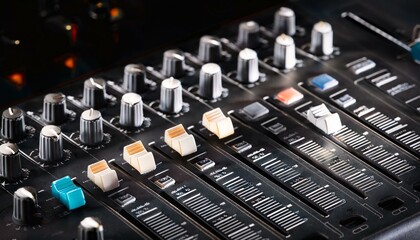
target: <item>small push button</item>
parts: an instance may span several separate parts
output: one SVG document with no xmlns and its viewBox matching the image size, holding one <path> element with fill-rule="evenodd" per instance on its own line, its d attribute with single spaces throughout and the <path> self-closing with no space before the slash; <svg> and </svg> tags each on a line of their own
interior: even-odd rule
<svg viewBox="0 0 420 240">
<path fill-rule="evenodd" d="M 303 99 L 304 95 L 295 89 L 296 88 L 291 87 L 289 88 L 281 91 L 276 95 L 276 99 L 285 104 L 286 105 L 290 105 L 294 103 L 299 101 L 299 100 Z"/>
<path fill-rule="evenodd" d="M 257 102 L 251 103 L 253 104 L 248 105 L 242 109 L 243 113 L 252 120 L 255 120 L 269 113 L 269 111 L 266 107 L 261 104 Z"/>
<path fill-rule="evenodd" d="M 338 85 L 338 81 L 334 78 L 327 74 L 322 74 L 315 77 L 311 80 L 311 82 L 314 86 L 323 91 L 330 89 Z"/>
</svg>

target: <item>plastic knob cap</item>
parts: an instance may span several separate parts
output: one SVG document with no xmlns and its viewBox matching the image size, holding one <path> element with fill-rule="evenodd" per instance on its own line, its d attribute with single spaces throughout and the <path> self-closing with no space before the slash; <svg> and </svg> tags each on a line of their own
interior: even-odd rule
<svg viewBox="0 0 420 240">
<path fill-rule="evenodd" d="M 13 203 L 13 212 L 12 219 L 14 223 L 22 226 L 29 225 L 34 225 L 37 219 L 35 215 L 36 213 L 37 199 L 36 190 L 31 187 L 22 187 L 14 192 Z"/>
<path fill-rule="evenodd" d="M 52 125 L 47 125 L 42 128 L 40 136 L 39 145 L 39 156 L 40 160 L 46 162 L 59 160 L 63 158 L 63 143 L 62 139 L 61 130 L 59 127 Z"/>
<path fill-rule="evenodd" d="M 221 69 L 219 65 L 214 63 L 207 63 L 202 66 L 200 71 L 199 80 L 199 87 L 198 94 L 202 97 L 206 99 L 215 99 L 221 96 L 222 94 L 222 74 Z"/>
<path fill-rule="evenodd" d="M 2 116 L 1 135 L 5 140 L 16 142 L 24 138 L 25 136 L 25 123 L 23 111 L 17 108 L 9 108 L 4 111 L 3 110 Z"/>
<path fill-rule="evenodd" d="M 258 58 L 257 53 L 253 50 L 248 48 L 244 48 L 246 49 L 241 50 L 238 57 L 237 68 L 237 78 L 240 82 L 245 83 L 253 83 L 259 80 L 259 71 Z"/>
<path fill-rule="evenodd" d="M 42 116 L 43 120 L 49 124 L 54 124 L 58 125 L 63 123 L 66 121 L 67 115 L 66 97 L 64 94 L 60 93 L 49 93 L 51 94 L 47 94 L 44 98 L 43 107 L 43 111 Z"/>
<path fill-rule="evenodd" d="M 144 92 L 148 90 L 148 88 L 146 84 L 146 71 L 144 65 L 138 64 L 129 64 L 125 66 L 124 71 L 123 82 L 122 87 L 125 91 L 129 92 L 140 93 Z"/>
<path fill-rule="evenodd" d="M 5 143 L 1 145 L 0 146 L 0 177 L 2 177 L 9 181 L 13 181 L 17 180 L 22 177 L 22 169 L 20 156 L 19 149 L 16 144 L 10 143 Z"/>
<path fill-rule="evenodd" d="M 221 61 L 222 57 L 222 45 L 220 41 L 221 40 L 216 37 L 207 35 L 200 38 L 199 49 L 198 54 L 198 58 L 202 61 L 206 63 L 211 62 L 217 62 Z"/>
<path fill-rule="evenodd" d="M 144 120 L 143 111 L 143 104 L 142 97 L 139 95 L 135 93 L 127 93 L 122 96 L 121 102 L 120 115 L 120 119 L 119 121 L 120 125 L 124 127 L 135 128 L 142 126 Z"/>
<path fill-rule="evenodd" d="M 162 74 L 166 77 L 172 77 L 177 78 L 181 77 L 185 75 L 185 57 L 183 52 L 179 50 L 167 50 L 166 52 L 165 50 L 163 57 L 162 70 Z"/>
<path fill-rule="evenodd" d="M 106 84 L 105 80 L 98 78 L 90 78 L 84 82 L 83 98 L 82 101 L 85 106 L 91 108 L 98 109 L 102 108 L 106 106 Z"/>
<path fill-rule="evenodd" d="M 183 105 L 182 90 L 181 82 L 178 80 L 171 77 L 162 81 L 161 86 L 160 99 L 160 103 L 159 107 L 161 111 L 170 114 L 174 114 L 179 113 L 182 109 Z"/>
<path fill-rule="evenodd" d="M 101 114 L 99 111 L 92 109 L 88 109 L 90 110 L 86 110 L 81 114 L 80 121 L 80 140 L 83 144 L 91 146 L 100 144 L 103 140 L 104 133 L 103 132 L 103 122 Z"/>
</svg>

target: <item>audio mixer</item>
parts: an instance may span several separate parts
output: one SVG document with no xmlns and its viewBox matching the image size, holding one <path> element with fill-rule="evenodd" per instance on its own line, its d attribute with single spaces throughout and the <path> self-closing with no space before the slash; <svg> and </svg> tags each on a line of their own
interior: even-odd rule
<svg viewBox="0 0 420 240">
<path fill-rule="evenodd" d="M 406 26 L 409 31 L 392 32 L 378 14 L 351 4 L 338 7 L 325 14 L 313 11 L 317 8 L 290 3 L 274 6 L 231 22 L 200 36 L 150 52 L 125 64 L 91 74 L 49 92 L 2 108 L 0 146 L 0 222 L 2 239 L 75 239 L 82 240 L 105 239 L 417 239 L 420 232 L 420 90 L 419 86 L 420 36 L 419 27 Z"/>
</svg>

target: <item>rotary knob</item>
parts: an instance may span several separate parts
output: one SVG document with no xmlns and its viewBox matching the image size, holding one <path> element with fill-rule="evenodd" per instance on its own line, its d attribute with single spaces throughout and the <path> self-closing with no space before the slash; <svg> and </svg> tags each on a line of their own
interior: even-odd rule
<svg viewBox="0 0 420 240">
<path fill-rule="evenodd" d="M 48 125 L 43 127 L 40 134 L 39 147 L 39 156 L 40 160 L 46 162 L 59 160 L 63 158 L 63 143 L 62 139 L 61 130 L 59 127 L 52 125 Z"/>
<path fill-rule="evenodd" d="M 37 221 L 36 215 L 37 197 L 36 190 L 32 187 L 25 186 L 20 188 L 14 192 L 13 203 L 13 212 L 12 219 L 14 223 L 22 226 L 29 225 L 34 225 Z"/>
<path fill-rule="evenodd" d="M 284 34 L 282 34 L 276 38 L 274 50 L 273 60 L 273 64 L 278 67 L 282 69 L 290 69 L 294 67 L 296 65 L 295 46 L 293 38 Z"/>
<path fill-rule="evenodd" d="M 121 103 L 120 114 L 120 118 L 119 122 L 121 126 L 131 128 L 136 128 L 140 127 L 143 123 L 144 119 L 143 112 L 143 104 L 142 97 L 139 95 L 135 93 L 127 93 L 122 96 Z"/>
<path fill-rule="evenodd" d="M 178 80 L 172 77 L 162 81 L 161 86 L 160 99 L 160 103 L 159 107 L 161 111 L 166 113 L 173 114 L 179 113 L 182 109 L 183 105 L 182 93 L 182 89 L 181 82 Z"/>
<path fill-rule="evenodd" d="M 183 52 L 179 50 L 168 50 L 164 52 L 163 57 L 162 70 L 162 74 L 166 77 L 172 77 L 177 78 L 181 77 L 185 75 L 185 57 Z"/>
<path fill-rule="evenodd" d="M 293 10 L 289 8 L 283 7 L 281 7 L 275 14 L 273 28 L 273 33 L 277 35 L 283 33 L 292 36 L 296 33 L 296 25 L 295 14 Z"/>
<path fill-rule="evenodd" d="M 2 112 L 2 117 L 1 134 L 4 139 L 11 141 L 16 142 L 24 138 L 25 136 L 25 126 L 24 115 L 22 110 L 17 108 L 9 108 Z"/>
<path fill-rule="evenodd" d="M 255 48 L 259 46 L 260 45 L 259 24 L 254 21 L 249 21 L 247 22 L 241 23 L 239 26 L 237 44 L 241 47 L 251 48 Z"/>
<path fill-rule="evenodd" d="M 20 155 L 19 150 L 16 144 L 10 143 L 6 143 L 1 145 L 0 146 L 0 176 L 4 178 L 9 181 L 14 181 L 18 179 L 22 176 L 22 171 Z"/>
<path fill-rule="evenodd" d="M 98 109 L 103 108 L 106 104 L 106 84 L 105 80 L 98 78 L 91 78 L 87 80 L 85 80 L 84 84 L 83 97 L 82 102 L 86 107 Z"/>
<path fill-rule="evenodd" d="M 138 64 L 129 64 L 125 66 L 124 71 L 123 82 L 122 87 L 125 91 L 139 93 L 147 91 L 148 88 L 146 84 L 146 71 L 144 65 Z"/>
<path fill-rule="evenodd" d="M 220 97 L 222 94 L 222 74 L 221 69 L 219 65 L 214 63 L 207 63 L 202 66 L 200 71 L 199 80 L 199 87 L 198 94 L 202 97 L 208 99 L 214 99 Z"/>
<path fill-rule="evenodd" d="M 217 62 L 221 61 L 222 57 L 222 46 L 221 41 L 217 37 L 205 35 L 200 38 L 198 56 L 198 58 L 202 61 L 206 63 L 211 62 Z"/>
<path fill-rule="evenodd" d="M 99 218 L 93 217 L 85 217 L 80 223 L 78 227 L 78 240 L 103 240 L 104 238 L 104 231 L 103 226 Z"/>
<path fill-rule="evenodd" d="M 332 28 L 330 24 L 326 22 L 320 21 L 314 25 L 311 33 L 311 37 L 310 52 L 311 52 L 317 55 L 330 55 L 333 51 L 333 33 Z"/>
<path fill-rule="evenodd" d="M 256 82 L 259 78 L 259 71 L 258 58 L 257 53 L 253 50 L 248 48 L 244 48 L 246 49 L 241 50 L 238 57 L 237 68 L 237 78 L 240 82 L 245 83 L 252 83 Z"/>
<path fill-rule="evenodd" d="M 92 109 L 88 109 L 90 110 L 86 110 L 81 114 L 80 121 L 80 140 L 83 144 L 91 146 L 100 144 L 103 140 L 104 133 L 103 132 L 103 122 L 101 114 L 99 111 Z"/>
<path fill-rule="evenodd" d="M 64 94 L 60 93 L 49 93 L 51 94 L 47 94 L 44 98 L 43 107 L 42 119 L 49 124 L 54 124 L 58 125 L 64 123 L 66 120 L 67 116 L 66 97 Z"/>
</svg>

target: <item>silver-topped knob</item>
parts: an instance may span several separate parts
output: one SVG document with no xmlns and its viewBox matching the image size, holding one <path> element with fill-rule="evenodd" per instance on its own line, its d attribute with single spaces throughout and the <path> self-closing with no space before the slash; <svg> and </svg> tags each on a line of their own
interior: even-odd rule
<svg viewBox="0 0 420 240">
<path fill-rule="evenodd" d="M 166 77 L 172 77 L 177 78 L 181 77 L 185 75 L 185 57 L 183 52 L 179 50 L 168 50 L 164 52 L 163 57 L 162 70 L 162 74 Z"/>
<path fill-rule="evenodd" d="M 104 229 L 102 224 L 99 218 L 95 217 L 85 217 L 80 223 L 78 227 L 78 240 L 103 240 L 104 238 Z"/>
<path fill-rule="evenodd" d="M 61 124 L 66 121 L 67 116 L 66 97 L 64 94 L 60 93 L 49 93 L 51 94 L 47 94 L 44 98 L 43 105 L 43 111 L 42 116 L 43 120 L 49 124 L 57 124 L 57 125 Z"/>
<path fill-rule="evenodd" d="M 259 78 L 259 71 L 258 58 L 257 53 L 253 50 L 248 48 L 244 48 L 246 49 L 241 50 L 238 57 L 237 68 L 237 78 L 240 82 L 245 83 L 252 83 L 256 82 Z"/>
<path fill-rule="evenodd" d="M 84 84 L 83 97 L 82 102 L 86 107 L 98 109 L 102 108 L 106 106 L 106 81 L 100 78 L 91 78 L 86 80 L 85 80 Z"/>
<path fill-rule="evenodd" d="M 202 97 L 208 99 L 214 99 L 220 97 L 222 94 L 222 74 L 221 69 L 219 65 L 214 63 L 207 63 L 202 66 L 200 71 L 199 80 L 199 87 L 198 94 Z"/>
<path fill-rule="evenodd" d="M 244 22 L 239 25 L 238 35 L 237 44 L 241 47 L 251 48 L 255 48 L 259 46 L 260 45 L 260 41 L 259 24 L 254 21 L 247 21 L 249 22 Z"/>
<path fill-rule="evenodd" d="M 0 146 L 0 177 L 2 177 L 9 181 L 13 181 L 17 180 L 22 177 L 22 169 L 20 156 L 19 149 L 17 145 L 12 143 L 5 143 L 1 145 Z"/>
<path fill-rule="evenodd" d="M 273 57 L 273 64 L 278 67 L 282 69 L 290 69 L 294 67 L 296 65 L 295 46 L 293 38 L 284 34 L 282 34 L 276 38 Z"/>
<path fill-rule="evenodd" d="M 103 122 L 101 114 L 99 111 L 92 109 L 88 109 L 90 110 L 86 110 L 81 114 L 80 121 L 80 140 L 83 144 L 91 146 L 96 145 L 102 143 L 104 134 L 103 131 Z"/>
<path fill-rule="evenodd" d="M 283 7 L 281 7 L 275 14 L 273 28 L 273 33 L 277 35 L 283 33 L 292 36 L 296 33 L 296 23 L 295 14 L 293 10 L 289 8 Z"/>
<path fill-rule="evenodd" d="M 124 71 L 123 82 L 122 87 L 125 91 L 130 92 L 140 93 L 144 92 L 148 90 L 148 88 L 146 84 L 146 70 L 144 66 L 145 65 L 137 64 L 129 64 L 125 66 Z"/>
<path fill-rule="evenodd" d="M 221 61 L 222 57 L 222 44 L 219 38 L 212 36 L 205 35 L 200 38 L 199 46 L 198 57 L 200 60 L 206 63 L 211 62 L 217 62 Z"/>
<path fill-rule="evenodd" d="M 317 55 L 328 55 L 332 54 L 333 50 L 333 33 L 332 28 L 330 24 L 326 22 L 320 21 L 313 26 L 311 34 L 311 38 L 310 51 L 311 52 Z"/>
<path fill-rule="evenodd" d="M 17 108 L 12 108 L 12 107 L 3 111 L 2 115 L 1 130 L 1 136 L 5 139 L 9 141 L 16 142 L 24 138 L 25 136 L 25 127 L 24 114 L 22 110 Z"/>
<path fill-rule="evenodd" d="M 160 99 L 160 103 L 159 107 L 161 111 L 166 113 L 173 114 L 179 113 L 182 109 L 183 105 L 182 90 L 181 82 L 178 80 L 172 77 L 162 81 L 161 86 Z"/>
<path fill-rule="evenodd" d="M 63 158 L 63 143 L 62 139 L 61 130 L 59 127 L 52 125 L 48 125 L 43 127 L 40 134 L 39 147 L 39 157 L 41 161 L 49 162 L 50 161 L 55 161 L 59 160 Z"/>
<path fill-rule="evenodd" d="M 143 123 L 144 119 L 143 112 L 143 103 L 142 98 L 139 94 L 133 93 L 127 93 L 122 96 L 121 102 L 120 113 L 120 117 L 119 122 L 121 126 L 131 128 L 136 128 L 140 127 Z"/>
<path fill-rule="evenodd" d="M 13 201 L 13 212 L 12 219 L 14 223 L 22 226 L 33 225 L 37 222 L 36 212 L 37 204 L 37 193 L 35 188 L 26 186 L 27 187 L 22 187 L 18 189 L 14 192 Z"/>
</svg>

